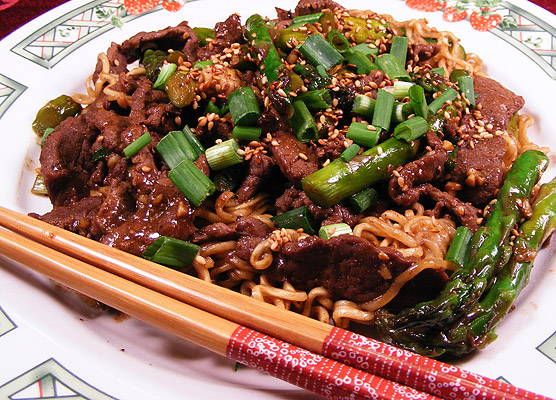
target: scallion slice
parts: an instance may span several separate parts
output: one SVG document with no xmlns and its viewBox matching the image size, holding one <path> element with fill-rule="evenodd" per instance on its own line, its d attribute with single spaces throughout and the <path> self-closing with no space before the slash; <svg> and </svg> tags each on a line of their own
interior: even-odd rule
<svg viewBox="0 0 556 400">
<path fill-rule="evenodd" d="M 451 88 L 447 88 L 447 89 L 435 98 L 428 106 L 429 112 L 432 114 L 436 114 L 442 107 L 447 101 L 452 101 L 456 99 L 458 95 L 458 93 L 455 89 Z"/>
<path fill-rule="evenodd" d="M 397 81 L 396 80 L 393 84 L 393 89 L 392 93 L 394 94 L 396 100 L 399 100 L 404 98 L 408 96 L 409 95 L 409 91 L 411 87 L 416 86 L 413 82 Z"/>
<path fill-rule="evenodd" d="M 320 19 L 323 14 L 323 12 L 319 12 L 315 13 L 297 16 L 292 19 L 292 25 L 296 25 L 313 24 L 316 22 L 319 22 Z"/>
<path fill-rule="evenodd" d="M 93 153 L 92 162 L 97 162 L 104 159 L 105 158 L 110 154 L 113 152 L 105 148 L 100 148 Z"/>
<path fill-rule="evenodd" d="M 390 50 L 390 54 L 394 55 L 399 60 L 401 64 L 405 66 L 406 62 L 408 47 L 408 37 L 404 36 L 393 36 Z"/>
<path fill-rule="evenodd" d="M 157 263 L 176 268 L 185 268 L 191 265 L 199 250 L 199 246 L 182 240 L 165 236 L 160 236 L 144 250 L 142 255 L 144 258 Z"/>
<path fill-rule="evenodd" d="M 352 108 L 352 111 L 357 114 L 366 117 L 370 119 L 372 117 L 376 104 L 376 100 L 368 96 L 360 94 L 355 97 Z"/>
<path fill-rule="evenodd" d="M 319 237 L 325 240 L 327 240 L 333 237 L 339 236 L 343 234 L 353 234 L 351 227 L 345 223 L 336 223 L 338 224 L 333 224 L 321 226 L 318 233 Z"/>
<path fill-rule="evenodd" d="M 445 257 L 446 260 L 453 261 L 460 269 L 465 264 L 469 256 L 469 249 L 470 251 L 469 243 L 473 235 L 473 234 L 466 226 L 461 226 L 456 229 L 456 232 L 451 242 Z"/>
<path fill-rule="evenodd" d="M 299 48 L 300 52 L 306 57 L 309 62 L 315 66 L 322 65 L 326 71 L 327 71 L 334 66 L 340 64 L 344 59 L 338 50 L 324 39 L 324 37 L 319 34 L 314 34 L 307 37 L 307 38 Z"/>
<path fill-rule="evenodd" d="M 419 116 L 415 116 L 399 124 L 395 127 L 393 132 L 393 136 L 398 139 L 404 140 L 409 143 L 410 142 L 417 139 L 422 136 L 426 133 L 428 129 L 428 125 L 427 120 Z"/>
<path fill-rule="evenodd" d="M 475 99 L 474 84 L 472 76 L 460 76 L 458 79 L 458 83 L 461 93 L 473 108 L 475 105 Z"/>
<path fill-rule="evenodd" d="M 372 122 L 372 126 L 379 127 L 385 130 L 388 130 L 390 126 L 393 108 L 395 99 L 393 94 L 383 89 L 378 89 L 377 94 L 375 108 L 373 113 Z"/>
<path fill-rule="evenodd" d="M 227 99 L 232 119 L 235 125 L 250 125 L 256 122 L 259 117 L 260 117 L 261 113 L 256 95 L 251 87 L 240 87 L 230 94 Z"/>
<path fill-rule="evenodd" d="M 213 64 L 212 60 L 205 60 L 203 61 L 199 61 L 194 64 L 193 63 L 193 68 L 200 69 L 198 70 L 203 70 L 208 66 Z"/>
<path fill-rule="evenodd" d="M 301 207 L 297 208 L 272 217 L 271 220 L 274 224 L 276 228 L 284 228 L 297 230 L 298 229 L 303 229 L 304 232 L 308 234 L 313 235 L 317 232 L 314 227 L 315 224 L 311 215 L 308 210 L 306 206 Z"/>
<path fill-rule="evenodd" d="M 378 201 L 379 197 L 377 190 L 371 187 L 369 187 L 357 193 L 356 193 L 347 199 L 347 203 L 350 208 L 357 213 L 361 213 L 366 210 L 373 205 Z"/>
<path fill-rule="evenodd" d="M 351 47 L 344 53 L 344 57 L 349 58 L 349 56 L 355 52 L 359 52 L 363 54 L 364 54 L 371 59 L 371 56 L 375 57 L 378 55 L 379 49 L 373 44 L 363 43 L 361 43 Z"/>
<path fill-rule="evenodd" d="M 391 122 L 397 124 L 406 120 L 413 112 L 413 108 L 411 103 L 394 102 L 392 114 L 392 118 Z"/>
<path fill-rule="evenodd" d="M 299 141 L 302 142 L 306 142 L 312 140 L 318 140 L 318 129 L 311 113 L 305 104 L 303 100 L 295 100 L 292 104 L 294 111 L 292 118 L 290 120 L 290 124 Z"/>
<path fill-rule="evenodd" d="M 161 68 L 156 80 L 153 85 L 154 90 L 155 89 L 163 89 L 167 80 L 177 69 L 177 65 L 173 63 L 165 63 Z"/>
<path fill-rule="evenodd" d="M 168 177 L 192 204 L 197 207 L 209 196 L 214 193 L 215 189 L 214 183 L 190 160 L 185 159 L 181 162 L 168 173 Z"/>
<path fill-rule="evenodd" d="M 148 132 L 145 132 L 145 133 L 135 140 L 130 144 L 126 147 L 123 150 L 125 157 L 130 158 L 135 155 L 142 149 L 146 146 L 151 142 L 151 138 Z"/>
<path fill-rule="evenodd" d="M 346 138 L 347 138 L 362 146 L 369 147 L 375 146 L 378 142 L 380 135 L 380 129 L 378 129 L 374 126 L 359 122 L 352 122 L 349 127 L 346 134 Z"/>
<path fill-rule="evenodd" d="M 192 147 L 182 131 L 172 131 L 162 138 L 156 146 L 157 151 L 159 152 L 167 166 L 171 169 L 177 166 L 182 161 L 186 159 L 194 161 L 198 158 L 198 155 Z"/>
<path fill-rule="evenodd" d="M 42 149 L 45 140 L 54 130 L 54 128 L 50 127 L 48 128 L 46 128 L 41 139 L 40 146 Z"/>
<path fill-rule="evenodd" d="M 203 146 L 188 126 L 187 125 L 183 128 L 183 132 L 191 147 L 195 152 L 198 155 L 204 154 L 205 150 L 204 146 Z"/>
<path fill-rule="evenodd" d="M 237 126 L 237 125 L 233 128 L 231 137 L 238 140 L 253 141 L 258 141 L 262 133 L 262 129 L 260 127 L 250 126 Z"/>
<path fill-rule="evenodd" d="M 378 68 L 369 58 L 368 56 L 358 51 L 354 51 L 350 56 L 348 60 L 348 63 L 356 67 L 357 74 L 361 75 L 365 75 L 369 74 L 373 70 L 377 70 Z"/>
<path fill-rule="evenodd" d="M 354 143 L 353 143 L 349 146 L 341 153 L 340 158 L 346 162 L 350 161 L 352 158 L 358 154 L 361 148 L 358 144 Z"/>
<path fill-rule="evenodd" d="M 398 79 L 398 80 L 410 82 L 411 78 L 407 72 L 404 66 L 397 57 L 389 53 L 385 53 L 375 59 L 375 63 L 388 77 L 391 80 Z"/>
<path fill-rule="evenodd" d="M 327 35 L 327 38 L 330 44 L 334 46 L 341 54 L 343 54 L 350 49 L 350 44 L 346 37 L 336 29 L 332 29 Z"/>
<path fill-rule="evenodd" d="M 426 119 L 428 118 L 428 106 L 423 87 L 418 85 L 414 85 L 408 89 L 408 94 L 413 111 L 416 116 L 422 117 Z"/>
<path fill-rule="evenodd" d="M 295 98 L 298 100 L 302 100 L 309 109 L 315 110 L 322 109 L 326 109 L 332 107 L 332 99 L 330 93 L 328 89 L 317 89 L 301 93 Z"/>
<path fill-rule="evenodd" d="M 208 163 L 211 169 L 217 171 L 242 162 L 244 158 L 238 153 L 239 145 L 235 139 L 229 139 L 229 140 L 222 142 L 206 149 L 205 154 Z"/>
</svg>

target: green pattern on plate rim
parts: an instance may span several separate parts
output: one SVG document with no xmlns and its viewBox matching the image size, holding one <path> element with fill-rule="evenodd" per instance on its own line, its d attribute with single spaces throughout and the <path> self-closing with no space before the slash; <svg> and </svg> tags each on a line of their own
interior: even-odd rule
<svg viewBox="0 0 556 400">
<path fill-rule="evenodd" d="M 3 114 L 16 99 L 24 92 L 27 87 L 1 74 L 0 75 L 0 119 Z"/>
<path fill-rule="evenodd" d="M 55 399 L 84 399 L 107 400 L 114 400 L 115 398 L 106 394 L 90 385 L 73 374 L 53 359 L 48 360 L 11 380 L 0 387 L 0 399 L 38 399 L 42 398 Z"/>
<path fill-rule="evenodd" d="M 5 314 L 4 310 L 0 307 L 0 337 L 16 328 L 17 327 L 13 321 Z"/>
</svg>

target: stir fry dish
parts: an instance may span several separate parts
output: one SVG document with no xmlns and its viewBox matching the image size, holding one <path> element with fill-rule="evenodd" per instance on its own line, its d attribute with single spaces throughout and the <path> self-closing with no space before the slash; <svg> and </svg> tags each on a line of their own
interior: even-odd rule
<svg viewBox="0 0 556 400">
<path fill-rule="evenodd" d="M 495 329 L 527 282 L 534 258 L 555 227 L 556 182 L 538 183 L 548 164 L 547 149 L 530 142 L 526 134 L 533 117 L 520 113 L 524 99 L 484 73 L 481 58 L 466 51 L 454 34 L 434 29 L 424 20 L 398 21 L 391 16 L 360 10 L 350 10 L 330 0 L 301 0 L 293 10 L 276 8 L 277 18 L 232 15 L 212 28 L 191 26 L 186 22 L 154 32 L 142 32 L 100 54 L 82 94 L 63 95 L 45 104 L 32 126 L 41 139 L 39 186 L 49 195 L 53 211 L 35 217 L 100 242 L 272 304 L 344 328 L 364 323 L 374 326 L 383 341 L 432 357 L 455 358 L 485 346 L 496 338 Z"/>
</svg>

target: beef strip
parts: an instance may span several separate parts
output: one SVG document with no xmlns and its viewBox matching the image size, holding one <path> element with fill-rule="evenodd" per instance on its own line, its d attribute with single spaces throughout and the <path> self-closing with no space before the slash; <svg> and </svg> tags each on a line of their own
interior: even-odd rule
<svg viewBox="0 0 556 400">
<path fill-rule="evenodd" d="M 271 174 L 275 163 L 274 159 L 261 153 L 256 153 L 249 161 L 248 170 L 247 174 L 240 187 L 236 190 L 236 194 L 240 202 L 244 202 L 252 197 L 263 188 Z"/>
<path fill-rule="evenodd" d="M 214 29 L 215 33 L 215 38 L 208 44 L 198 49 L 197 56 L 199 60 L 205 60 L 210 59 L 212 55 L 221 55 L 224 49 L 228 48 L 233 43 L 240 43 L 244 42 L 243 35 L 243 29 L 239 15 L 233 14 L 224 21 L 216 24 Z"/>
<path fill-rule="evenodd" d="M 430 198 L 442 206 L 447 208 L 453 215 L 472 231 L 476 231 L 478 227 L 479 210 L 475 208 L 472 204 L 466 203 L 448 193 L 442 191 L 434 186 L 430 183 L 438 180 L 444 176 L 445 170 L 445 165 L 448 158 L 447 152 L 443 147 L 442 142 L 434 132 L 428 131 L 427 137 L 431 150 L 426 153 L 418 159 L 403 166 L 397 173 L 393 175 L 389 182 L 389 193 L 391 198 L 398 204 L 407 207 L 417 202 L 424 195 Z"/>
<path fill-rule="evenodd" d="M 340 203 L 328 208 L 324 208 L 313 203 L 303 191 L 292 186 L 292 187 L 286 189 L 281 196 L 276 199 L 275 206 L 280 214 L 289 210 L 301 207 L 305 205 L 315 220 L 319 225 L 326 225 L 344 222 L 352 227 L 361 219 L 361 214 L 355 214 Z"/>
<path fill-rule="evenodd" d="M 288 280 L 294 287 L 304 290 L 309 290 L 314 287 L 322 286 L 329 290 L 333 299 L 346 299 L 358 302 L 368 301 L 374 299 L 385 292 L 391 284 L 392 279 L 387 279 L 387 271 L 394 278 L 411 266 L 413 261 L 405 258 L 398 252 L 389 248 L 377 247 L 371 244 L 367 240 L 351 235 L 342 235 L 326 240 L 313 236 L 298 241 L 285 243 L 277 254 L 268 275 L 277 280 Z"/>
<path fill-rule="evenodd" d="M 345 10 L 345 8 L 335 2 L 331 0 L 300 0 L 296 7 L 294 11 L 294 16 L 306 15 L 314 13 L 319 12 L 326 9 L 332 11 L 337 10 Z"/>
</svg>

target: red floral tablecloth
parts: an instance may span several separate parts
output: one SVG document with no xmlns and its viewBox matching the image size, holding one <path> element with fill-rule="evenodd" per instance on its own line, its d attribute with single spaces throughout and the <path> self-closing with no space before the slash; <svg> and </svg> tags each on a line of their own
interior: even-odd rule
<svg viewBox="0 0 556 400">
<path fill-rule="evenodd" d="M 0 0 L 0 39 L 4 37 L 24 24 L 45 12 L 55 7 L 68 1 L 69 0 L 44 0 L 40 1 L 32 0 Z M 145 10 L 155 5 L 160 0 L 131 0 L 124 2 L 129 6 L 146 8 Z M 532 2 L 556 14 L 556 0 L 529 0 Z M 163 6 L 177 7 L 181 6 L 182 1 L 173 0 L 162 0 Z"/>
</svg>

